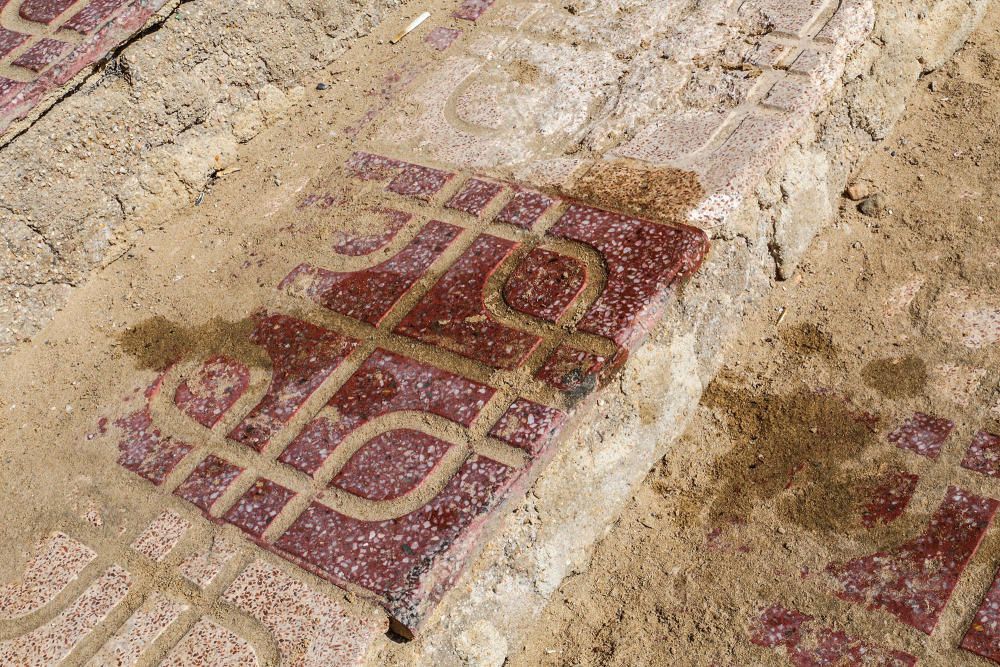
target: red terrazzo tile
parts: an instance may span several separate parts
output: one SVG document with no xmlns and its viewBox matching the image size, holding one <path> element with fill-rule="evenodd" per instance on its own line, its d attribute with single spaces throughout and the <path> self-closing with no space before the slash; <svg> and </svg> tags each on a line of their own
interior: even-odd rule
<svg viewBox="0 0 1000 667">
<path fill-rule="evenodd" d="M 113 424 L 122 431 L 118 444 L 119 455 L 118 464 L 157 485 L 161 485 L 176 466 L 192 449 L 191 445 L 175 439 L 171 436 L 164 436 L 158 428 L 153 425 L 151 409 L 147 407 L 116 420 Z M 162 377 L 146 392 L 149 399 L 159 391 L 162 381 Z"/>
<path fill-rule="evenodd" d="M 109 21 L 117 10 L 126 4 L 130 0 L 93 0 L 66 22 L 63 27 L 71 29 L 84 34 L 89 34 Z"/>
<path fill-rule="evenodd" d="M 568 394 L 580 396 L 588 394 L 596 388 L 608 361 L 606 357 L 565 345 L 560 345 L 548 358 L 536 374 L 536 377 Z"/>
<path fill-rule="evenodd" d="M 888 440 L 900 448 L 911 451 L 934 460 L 940 456 L 942 446 L 954 427 L 954 422 L 946 419 L 934 417 L 921 413 L 916 413 L 913 417 L 907 420 L 888 436 Z"/>
<path fill-rule="evenodd" d="M 19 11 L 20 16 L 25 20 L 48 25 L 52 23 L 55 19 L 73 5 L 76 0 L 22 0 Z"/>
<path fill-rule="evenodd" d="M 503 499 L 519 472 L 485 457 L 472 456 L 435 498 L 419 509 L 399 518 L 383 521 L 367 521 L 346 516 L 319 504 L 312 504 L 277 541 L 274 545 L 335 582 L 352 584 L 368 591 L 378 598 L 404 627 L 411 629 L 419 625 L 429 609 L 454 582 L 467 561 L 468 554 L 489 513 Z"/>
<path fill-rule="evenodd" d="M 407 163 L 403 163 L 400 173 L 388 184 L 387 189 L 397 194 L 422 199 L 428 199 L 437 193 L 454 177 L 453 173 L 448 172 L 437 169 Z"/>
<path fill-rule="evenodd" d="M 186 415 L 207 428 L 213 428 L 242 396 L 249 387 L 250 372 L 245 364 L 225 357 L 217 356 L 206 361 L 190 379 L 186 380 L 177 388 L 174 398 L 175 405 Z"/>
<path fill-rule="evenodd" d="M 517 192 L 513 197 L 498 214 L 496 221 L 516 226 L 521 228 L 530 230 L 541 217 L 558 201 L 541 193 L 521 190 Z"/>
<path fill-rule="evenodd" d="M 190 502 L 205 512 L 209 512 L 215 503 L 238 477 L 243 472 L 242 468 L 213 455 L 209 455 L 201 461 L 184 482 L 180 484 L 174 492 L 178 496 Z"/>
<path fill-rule="evenodd" d="M 471 425 L 495 392 L 492 388 L 442 370 L 381 350 L 376 350 L 330 400 L 329 405 L 337 411 L 337 421 L 323 416 L 308 424 L 279 457 L 280 461 L 309 474 L 315 473 L 347 435 L 372 419 L 398 411 L 413 411 L 430 413 L 467 427 Z"/>
<path fill-rule="evenodd" d="M 976 614 L 961 643 L 962 648 L 1000 665 L 1000 574 L 998 574 Z"/>
<path fill-rule="evenodd" d="M 332 480 L 331 485 L 363 498 L 374 501 L 390 500 L 401 497 L 416 488 L 438 465 L 452 445 L 425 433 L 408 429 L 399 429 L 384 433 L 367 442 L 350 459 L 338 475 Z"/>
<path fill-rule="evenodd" d="M 346 163 L 346 168 L 351 175 L 361 180 L 387 180 L 397 174 L 406 163 L 401 161 L 365 152 L 354 152 Z"/>
<path fill-rule="evenodd" d="M 0 77 L 0 104 L 5 104 L 17 96 L 27 85 L 27 84 L 2 77 Z"/>
<path fill-rule="evenodd" d="M 523 450 L 534 457 L 543 453 L 553 441 L 567 419 L 567 415 L 560 410 L 519 398 L 508 409 L 490 431 L 489 435 L 502 441 L 509 445 Z"/>
<path fill-rule="evenodd" d="M 345 235 L 333 245 L 333 250 L 340 254 L 354 257 L 368 255 L 387 246 L 397 235 L 400 230 L 412 219 L 412 215 L 408 213 L 391 209 L 380 209 L 376 212 L 386 220 L 386 226 L 381 233 L 366 236 L 358 235 Z"/>
<path fill-rule="evenodd" d="M 995 435 L 981 430 L 975 436 L 961 464 L 964 468 L 1000 479 L 1000 436 Z"/>
<path fill-rule="evenodd" d="M 6 57 L 9 53 L 22 44 L 28 39 L 28 35 L 16 32 L 0 27 L 0 58 Z"/>
<path fill-rule="evenodd" d="M 751 634 L 751 643 L 768 648 L 784 647 L 790 664 L 796 667 L 818 667 L 838 665 L 864 665 L 872 667 L 913 667 L 918 662 L 915 657 L 900 651 L 895 651 L 873 645 L 826 627 L 812 628 L 812 617 L 776 604 L 763 611 Z"/>
<path fill-rule="evenodd" d="M 272 361 L 272 380 L 265 396 L 243 421 L 229 434 L 229 438 L 261 452 L 272 437 L 297 413 L 301 406 L 357 345 L 356 341 L 297 319 L 278 314 L 259 314 L 255 317 L 256 325 L 250 341 L 263 347 Z"/>
<path fill-rule="evenodd" d="M 861 519 L 863 524 L 867 527 L 872 527 L 878 523 L 885 524 L 890 524 L 901 516 L 911 500 L 918 483 L 919 476 L 901 471 L 893 471 L 884 476 L 874 488 L 870 500 L 863 509 Z"/>
<path fill-rule="evenodd" d="M 505 300 L 511 308 L 542 320 L 554 322 L 563 316 L 586 285 L 587 273 L 585 265 L 577 259 L 544 249 L 535 249 L 530 252 L 518 266 L 505 286 L 503 292 Z"/>
<path fill-rule="evenodd" d="M 997 501 L 972 495 L 957 487 L 949 487 L 944 501 L 932 517 L 926 530 L 919 536 L 899 546 L 841 564 L 830 564 L 827 569 L 840 585 L 837 596 L 846 600 L 888 612 L 907 624 L 928 634 L 932 632 L 962 573 L 981 542 L 998 508 Z"/>
<path fill-rule="evenodd" d="M 478 237 L 420 302 L 395 329 L 397 333 L 443 348 L 498 369 L 516 369 L 526 359 L 540 342 L 539 337 L 496 322 L 485 306 L 484 291 L 490 277 L 517 247 L 517 243 L 485 234 Z"/>
<path fill-rule="evenodd" d="M 349 273 L 334 272 L 304 264 L 293 270 L 279 285 L 279 289 L 303 294 L 329 310 L 378 326 L 410 288 L 422 277 L 433 263 L 462 232 L 461 228 L 438 221 L 430 221 L 409 244 L 392 258 L 371 268 Z"/>
<path fill-rule="evenodd" d="M 472 21 L 477 21 L 493 4 L 495 0 L 463 0 L 462 5 L 452 14 L 456 18 Z"/>
<path fill-rule="evenodd" d="M 453 42 L 462 34 L 461 30 L 442 27 L 437 27 L 430 31 L 424 41 L 438 51 L 443 51 L 450 47 Z"/>
<path fill-rule="evenodd" d="M 224 520 L 236 526 L 253 537 L 260 538 L 274 520 L 287 504 L 296 494 L 283 486 L 264 478 L 258 478 L 254 483 L 228 511 L 223 516 Z"/>
<path fill-rule="evenodd" d="M 452 209 L 461 211 L 477 217 L 481 216 L 483 212 L 490 204 L 504 189 L 504 185 L 473 178 L 466 181 L 461 190 L 457 193 L 447 202 L 446 207 Z"/>
<path fill-rule="evenodd" d="M 577 326 L 579 330 L 607 337 L 624 347 L 631 347 L 643 334 L 645 329 L 659 313 L 667 290 L 675 280 L 694 271 L 700 264 L 708 248 L 707 238 L 703 232 L 692 228 L 668 226 L 580 205 L 572 205 L 549 232 L 553 235 L 589 245 L 600 253 L 607 269 L 607 285 Z"/>
<path fill-rule="evenodd" d="M 43 38 L 36 43 L 11 63 L 16 66 L 28 69 L 37 73 L 41 72 L 58 60 L 69 47 L 66 43 L 51 39 Z"/>
</svg>

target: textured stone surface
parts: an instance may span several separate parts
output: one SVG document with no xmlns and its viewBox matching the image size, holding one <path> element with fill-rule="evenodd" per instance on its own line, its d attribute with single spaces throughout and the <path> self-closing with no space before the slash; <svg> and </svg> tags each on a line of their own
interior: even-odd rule
<svg viewBox="0 0 1000 667">
<path fill-rule="evenodd" d="M 888 436 L 889 441 L 902 449 L 906 449 L 931 459 L 937 459 L 940 455 L 942 446 L 954 428 L 954 424 L 951 420 L 930 416 L 922 413 L 918 413 L 908 419 Z"/>
<path fill-rule="evenodd" d="M 963 648 L 994 662 L 1000 665 L 1000 577 L 997 577 L 994 581 L 961 642 Z"/>
</svg>

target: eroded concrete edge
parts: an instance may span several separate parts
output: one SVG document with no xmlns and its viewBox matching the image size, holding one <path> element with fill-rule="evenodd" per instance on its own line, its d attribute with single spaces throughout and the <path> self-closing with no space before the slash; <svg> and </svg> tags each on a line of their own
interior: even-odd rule
<svg viewBox="0 0 1000 667">
<path fill-rule="evenodd" d="M 884 0 L 876 2 L 877 22 L 872 36 L 850 59 L 842 84 L 826 111 L 813 120 L 757 189 L 757 201 L 747 200 L 725 229 L 716 230 L 712 253 L 702 269 L 670 307 L 663 323 L 634 355 L 614 385 L 605 390 L 524 501 L 508 516 L 464 580 L 439 607 L 444 610 L 421 639 L 404 647 L 386 641 L 369 655 L 370 665 L 500 665 L 520 649 L 541 612 L 565 577 L 584 568 L 594 545 L 602 537 L 653 464 L 675 447 L 704 389 L 724 363 L 726 347 L 735 336 L 743 315 L 774 285 L 775 277 L 789 277 L 816 234 L 833 220 L 847 178 L 898 122 L 921 75 L 941 65 L 962 45 L 983 17 L 988 0 L 947 0 L 923 3 Z"/>
</svg>

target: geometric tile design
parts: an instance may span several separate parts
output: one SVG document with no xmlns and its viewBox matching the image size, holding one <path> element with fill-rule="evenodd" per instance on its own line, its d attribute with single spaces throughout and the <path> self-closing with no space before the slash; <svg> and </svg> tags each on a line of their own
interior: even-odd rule
<svg viewBox="0 0 1000 667">
<path fill-rule="evenodd" d="M 927 634 L 932 632 L 964 569 L 976 551 L 1000 505 L 997 501 L 973 495 L 956 487 L 949 487 L 944 500 L 921 535 L 897 547 L 847 562 L 828 565 L 827 571 L 837 582 L 836 593 L 839 598 L 892 613 L 903 622 Z"/>
</svg>

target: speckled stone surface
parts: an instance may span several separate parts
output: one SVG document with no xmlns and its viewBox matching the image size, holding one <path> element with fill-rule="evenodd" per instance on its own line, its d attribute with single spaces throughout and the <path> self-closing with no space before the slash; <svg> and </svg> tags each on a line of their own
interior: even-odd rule
<svg viewBox="0 0 1000 667">
<path fill-rule="evenodd" d="M 241 474 L 243 469 L 217 456 L 210 455 L 201 461 L 186 479 L 175 489 L 174 493 L 206 512 L 210 512 L 213 506 L 218 499 Z"/>
<path fill-rule="evenodd" d="M 138 610 L 134 612 L 115 634 L 88 663 L 88 667 L 130 667 L 138 663 L 143 654 L 190 606 L 158 592 L 154 591 Z"/>
<path fill-rule="evenodd" d="M 260 537 L 296 493 L 270 480 L 259 477 L 225 515 L 225 520 L 235 525 L 254 537 Z"/>
<path fill-rule="evenodd" d="M 162 375 L 144 392 L 145 406 L 132 413 L 117 419 L 114 424 L 120 431 L 120 436 L 117 444 L 119 453 L 118 464 L 159 486 L 177 465 L 192 450 L 193 446 L 172 436 L 163 434 L 159 428 L 154 425 L 149 402 L 153 400 L 160 391 L 162 384 Z"/>
<path fill-rule="evenodd" d="M 413 491 L 437 466 L 450 448 L 450 444 L 427 434 L 408 429 L 385 432 L 364 444 L 361 449 L 352 456 L 331 483 L 336 487 L 363 498 L 374 501 L 392 500 Z"/>
<path fill-rule="evenodd" d="M 504 288 L 504 299 L 515 310 L 548 322 L 556 322 L 564 315 L 586 285 L 587 273 L 585 265 L 579 260 L 544 249 L 536 249 L 531 251 L 519 265 Z"/>
<path fill-rule="evenodd" d="M 62 533 L 53 533 L 50 537 L 38 545 L 32 558 L 27 564 L 19 581 L 9 583 L 0 588 L 0 620 L 11 620 L 28 615 L 44 607 L 54 599 L 96 558 L 96 554 L 85 545 Z"/>
<path fill-rule="evenodd" d="M 995 663 L 1000 664 L 1000 576 L 996 576 L 993 582 L 961 642 L 961 647 Z"/>
<path fill-rule="evenodd" d="M 255 667 L 259 664 L 255 652 L 250 644 L 231 630 L 208 618 L 204 617 L 199 619 L 187 634 L 171 650 L 160 664 L 163 667 Z"/>
<path fill-rule="evenodd" d="M 172 510 L 167 510 L 158 516 L 136 539 L 131 546 L 133 550 L 157 562 L 166 558 L 190 527 L 191 523 Z"/>
<path fill-rule="evenodd" d="M 905 511 L 911 500 L 919 480 L 917 475 L 897 470 L 886 474 L 878 482 L 872 492 L 869 500 L 864 507 L 861 518 L 863 525 L 870 527 L 880 524 L 890 524 L 899 518 Z"/>
<path fill-rule="evenodd" d="M 250 372 L 246 365 L 235 360 L 217 356 L 210 359 L 200 366 L 191 378 L 184 381 L 175 391 L 174 402 L 181 411 L 200 424 L 211 429 L 233 406 L 249 388 Z"/>
<path fill-rule="evenodd" d="M 888 436 L 889 441 L 902 449 L 909 450 L 932 459 L 937 459 L 940 455 L 942 446 L 949 436 L 954 428 L 954 423 L 950 420 L 927 415 L 923 413 L 917 413 L 912 417 L 908 419 Z"/>
<path fill-rule="evenodd" d="M 961 464 L 965 468 L 996 478 L 1000 478 L 1000 436 L 984 431 L 979 431 L 974 437 Z"/>
<path fill-rule="evenodd" d="M 487 181 L 475 178 L 466 181 L 461 190 L 452 197 L 446 204 L 447 208 L 463 212 L 476 217 L 481 216 L 485 210 L 505 188 L 502 184 Z"/>
<path fill-rule="evenodd" d="M 978 548 L 1000 505 L 997 501 L 977 496 L 956 487 L 950 487 L 943 501 L 932 517 L 923 533 L 900 546 L 847 562 L 830 564 L 827 570 L 834 580 L 837 597 L 891 613 L 905 623 L 927 634 L 932 632 L 964 569 Z"/>
</svg>

